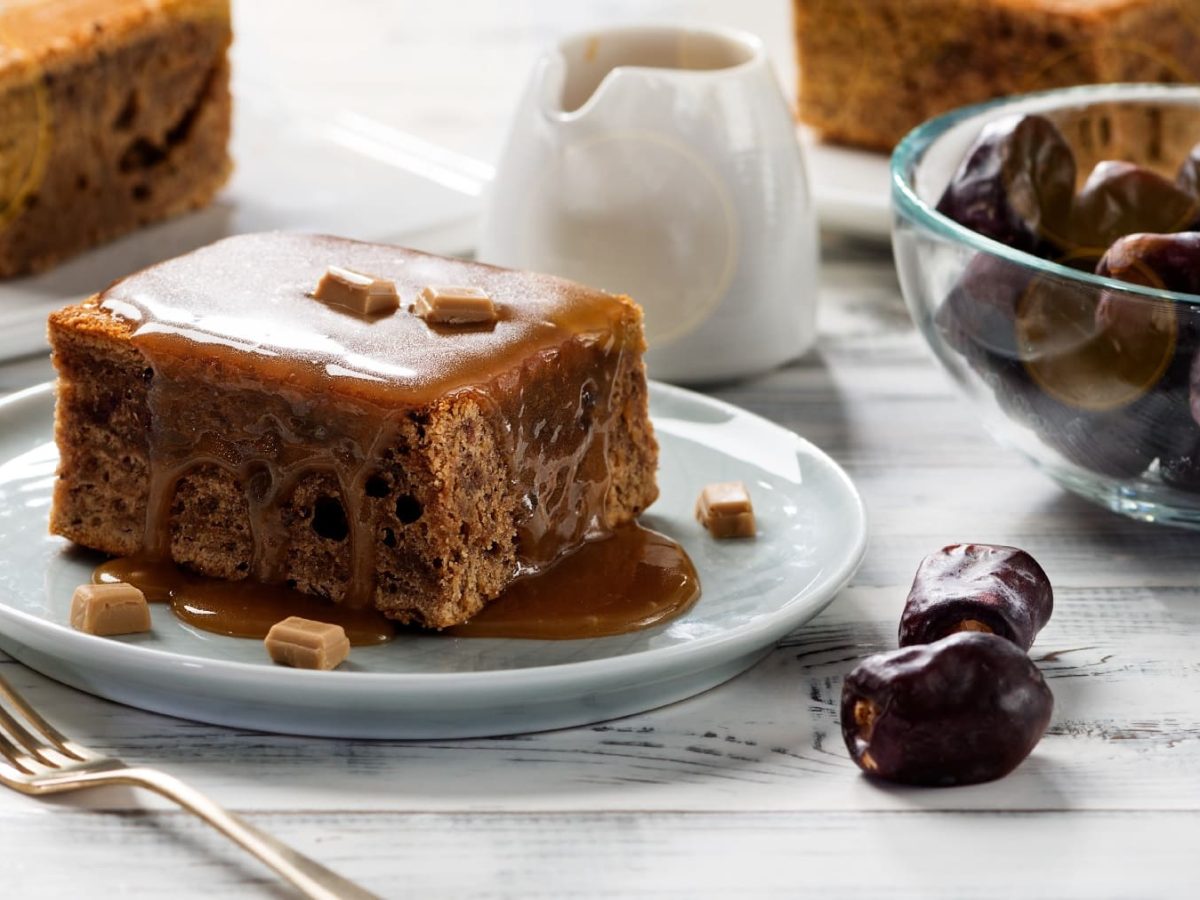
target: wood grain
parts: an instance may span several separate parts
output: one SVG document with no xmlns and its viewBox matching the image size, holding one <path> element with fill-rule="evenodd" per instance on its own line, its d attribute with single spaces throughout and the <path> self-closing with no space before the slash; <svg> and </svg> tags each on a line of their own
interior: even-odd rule
<svg viewBox="0 0 1200 900">
<path fill-rule="evenodd" d="M 735 815 L 673 812 L 437 815 L 393 813 L 347 813 L 256 815 L 253 822 L 386 897 L 399 898 L 686 898 L 849 897 L 853 898 L 1036 897 L 1089 900 L 1099 897 L 1192 896 L 1195 874 L 1178 863 L 1194 852 L 1194 817 L 1178 813 L 930 813 L 912 810 L 892 813 L 750 813 Z M 139 815 L 56 812 L 3 817 L 0 826 L 16 837 L 5 844 L 16 864 L 6 866 L 6 885 L 37 896 L 80 896 L 80 863 L 86 860 L 87 884 L 105 886 L 95 895 L 131 897 L 286 896 L 264 872 L 180 814 Z M 168 874 L 156 883 L 146 877 L 155 871 Z"/>
</svg>

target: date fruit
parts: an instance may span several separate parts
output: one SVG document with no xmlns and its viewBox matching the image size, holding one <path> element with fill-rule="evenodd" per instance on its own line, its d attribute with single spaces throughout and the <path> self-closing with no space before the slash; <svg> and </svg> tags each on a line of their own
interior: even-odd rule
<svg viewBox="0 0 1200 900">
<path fill-rule="evenodd" d="M 1053 611 L 1053 592 L 1048 578 L 1038 563 L 1026 551 L 1006 546 L 968 543 L 950 545 L 925 557 L 917 571 L 900 621 L 899 646 L 932 643 L 960 630 L 996 634 L 1027 651 Z"/>
<path fill-rule="evenodd" d="M 1200 143 L 1193 147 L 1188 156 L 1181 165 L 1177 173 L 1175 181 L 1176 185 L 1192 196 L 1200 200 Z"/>
<path fill-rule="evenodd" d="M 937 211 L 973 230 L 1020 250 L 1055 257 L 1063 247 L 1070 220 L 1076 177 L 1075 156 L 1063 136 L 1049 120 L 1039 115 L 1012 115 L 987 124 L 963 160 L 938 203 Z"/>
<path fill-rule="evenodd" d="M 1163 380 L 1163 385 L 1177 392 L 1190 395 L 1191 421 L 1174 415 L 1160 427 L 1169 427 L 1175 433 L 1165 436 L 1176 449 L 1159 461 L 1164 480 L 1179 486 L 1195 477 L 1193 424 L 1200 422 L 1200 374 L 1194 362 L 1200 343 L 1200 307 L 1158 300 L 1109 290 L 1104 292 L 1097 310 L 1097 323 L 1112 340 L 1130 353 L 1142 352 L 1148 360 L 1154 352 L 1161 352 L 1174 331 L 1174 358 Z M 1173 234 L 1134 234 L 1115 241 L 1097 266 L 1096 274 L 1136 284 L 1183 293 L 1200 294 L 1200 232 L 1181 232 Z"/>
<path fill-rule="evenodd" d="M 1069 282 L 1060 276 L 1032 275 L 1026 267 L 982 252 L 972 259 L 935 314 L 932 324 L 980 377 L 1006 415 L 1034 431 L 1040 439 L 1078 467 L 1121 479 L 1142 473 L 1164 446 L 1157 418 L 1180 401 L 1163 393 L 1168 378 L 1152 383 L 1160 368 L 1151 352 L 1134 356 L 1112 342 L 1097 323 L 1097 306 L 1094 289 Z M 1187 371 L 1182 374 L 1184 407 L 1187 401 Z"/>
<path fill-rule="evenodd" d="M 931 644 L 909 647 L 868 657 L 844 681 L 841 703 L 842 734 L 853 761 L 868 775 L 911 785 L 944 786 L 971 784 L 996 779 L 1009 773 L 1033 750 L 1049 723 L 1054 700 L 1038 668 L 1018 646 L 995 635 L 963 631 Z"/>
<path fill-rule="evenodd" d="M 1102 292 L 1096 315 L 1096 326 L 1124 366 L 1126 379 L 1132 381 L 1130 374 L 1137 369 L 1144 380 L 1160 367 L 1160 388 L 1186 393 L 1189 366 L 1200 336 L 1200 310 L 1170 301 L 1146 297 L 1130 292 L 1109 289 Z M 1096 274 L 1134 284 L 1184 293 L 1200 293 L 1200 232 L 1183 232 L 1175 234 L 1134 234 L 1116 240 L 1097 265 Z M 1178 435 L 1164 435 L 1168 443 L 1178 444 Z M 1171 425 L 1181 419 L 1172 415 Z"/>
<path fill-rule="evenodd" d="M 1195 223 L 1200 206 L 1196 198 L 1154 172 L 1133 163 L 1109 160 L 1097 163 L 1076 198 L 1071 218 L 1071 238 L 1075 246 L 1096 250 L 1107 248 L 1120 237 L 1142 232 L 1165 233 L 1186 230 Z"/>
<path fill-rule="evenodd" d="M 1178 232 L 1169 234 L 1149 233 L 1135 233 L 1121 237 L 1110 246 L 1096 266 L 1096 274 L 1135 284 L 1184 293 L 1200 294 L 1200 232 Z"/>
<path fill-rule="evenodd" d="M 999 257 L 981 253 L 971 258 L 935 316 L 935 323 L 951 347 L 966 356 L 970 362 L 986 357 L 1019 365 L 1020 355 L 1015 322 L 1019 303 L 1029 287 L 1032 277 L 1026 268 Z"/>
</svg>

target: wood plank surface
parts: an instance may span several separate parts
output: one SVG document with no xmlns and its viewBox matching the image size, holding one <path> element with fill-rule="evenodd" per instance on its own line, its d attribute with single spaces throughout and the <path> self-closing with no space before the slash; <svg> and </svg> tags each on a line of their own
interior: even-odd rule
<svg viewBox="0 0 1200 900">
<path fill-rule="evenodd" d="M 252 816 L 252 822 L 389 898 L 742 898 L 829 897 L 922 900 L 929 897 L 1051 897 L 1063 900 L 1093 900 L 1097 897 L 1194 896 L 1195 870 L 1179 863 L 1195 851 L 1190 816 L 1177 813 L 951 813 L 758 813 L 733 816 L 708 813 L 479 814 L 465 815 L 326 813 Z M 287 896 L 265 872 L 179 814 L 146 815 L 55 813 L 7 820 L 20 835 L 6 883 L 39 883 L 39 896 L 201 897 L 206 896 Z M 80 865 L 87 865 L 87 885 L 104 886 L 93 893 L 81 893 Z M 146 875 L 158 872 L 166 876 L 152 883 Z"/>
</svg>

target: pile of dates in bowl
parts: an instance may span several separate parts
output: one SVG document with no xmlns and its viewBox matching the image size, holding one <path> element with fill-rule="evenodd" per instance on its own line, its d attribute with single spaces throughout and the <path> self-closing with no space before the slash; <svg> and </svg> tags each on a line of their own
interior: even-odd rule
<svg viewBox="0 0 1200 900">
<path fill-rule="evenodd" d="M 1054 91 L 961 110 L 933 120 L 910 134 L 893 157 L 894 249 L 903 292 L 915 322 L 937 356 L 980 411 L 989 430 L 1071 491 L 1137 518 L 1200 526 L 1200 87 L 1105 85 Z"/>
</svg>

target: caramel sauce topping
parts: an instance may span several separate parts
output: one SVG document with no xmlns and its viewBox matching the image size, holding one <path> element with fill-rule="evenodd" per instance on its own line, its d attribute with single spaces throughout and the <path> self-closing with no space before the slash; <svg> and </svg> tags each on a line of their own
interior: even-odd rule
<svg viewBox="0 0 1200 900">
<path fill-rule="evenodd" d="M 608 538 L 587 543 L 540 574 L 519 578 L 469 623 L 446 630 L 445 634 L 458 637 L 553 639 L 589 638 L 630 632 L 665 622 L 687 611 L 700 596 L 700 582 L 691 560 L 676 541 L 635 524 L 616 529 Z M 188 573 L 170 564 L 136 557 L 110 560 L 96 568 L 92 580 L 99 584 L 125 582 L 141 589 L 149 601 L 169 603 L 178 619 L 203 630 L 236 637 L 261 638 L 280 620 L 292 615 L 342 626 L 354 647 L 391 641 L 396 632 L 394 624 L 374 610 L 332 603 L 276 585 L 263 585 L 248 580 L 228 582 Z"/>
<path fill-rule="evenodd" d="M 495 625 L 497 635 L 572 637 L 614 633 L 663 620 L 665 608 L 681 611 L 695 599 L 695 573 L 682 548 L 636 529 L 608 540 L 602 514 L 612 481 L 608 466 L 609 423 L 620 417 L 612 407 L 622 355 L 642 344 L 627 301 L 562 280 L 337 238 L 276 233 L 234 237 L 122 279 L 93 301 L 130 330 L 130 340 L 147 360 L 150 480 L 142 552 L 101 568 L 97 577 L 131 581 L 196 627 L 258 638 L 275 622 L 292 614 L 342 625 L 354 644 L 375 643 L 390 638 L 392 626 L 373 610 L 379 537 L 367 500 L 367 483 L 412 416 L 426 417 L 455 399 L 473 404 L 489 424 L 511 484 L 526 499 L 517 532 L 517 576 L 554 571 L 552 585 L 591 558 L 604 560 L 554 601 L 525 576 L 514 587 L 523 609 L 522 624 Z M 171 561 L 171 509 L 179 480 L 201 465 L 230 472 L 244 488 L 253 554 L 246 581 L 224 582 L 177 574 Z M 294 592 L 285 586 L 290 535 L 283 509 L 303 477 L 333 476 L 344 511 L 350 573 L 340 607 Z M 330 265 L 393 282 L 403 307 L 392 315 L 366 318 L 308 296 Z M 405 308 L 429 284 L 453 284 L 476 289 L 494 300 L 498 320 L 480 327 L 433 328 Z M 534 361 L 545 375 L 558 366 L 585 385 L 564 409 L 561 392 L 525 389 L 524 367 Z M 598 585 L 585 625 L 528 624 L 537 616 L 568 605 L 580 584 Z M 619 615 L 615 598 L 605 586 L 624 578 L 635 595 Z M 555 567 L 562 553 L 586 542 L 583 549 Z M 652 583 L 665 593 L 647 602 Z M 654 581 L 665 567 L 677 574 Z"/>
<path fill-rule="evenodd" d="M 111 559 L 97 567 L 92 580 L 99 584 L 125 582 L 142 590 L 149 602 L 168 603 L 178 619 L 202 630 L 235 637 L 264 638 L 274 624 L 292 615 L 342 626 L 353 646 L 363 646 L 388 642 L 395 635 L 395 626 L 380 613 L 371 608 L 356 608 L 330 602 L 289 589 L 282 585 L 265 585 L 250 580 L 230 581 L 209 578 L 185 571 L 168 562 L 139 557 Z"/>
<path fill-rule="evenodd" d="M 400 418 L 465 394 L 490 418 L 515 482 L 527 489 L 530 508 L 518 526 L 522 573 L 548 567 L 563 549 L 604 532 L 600 519 L 610 482 L 606 461 L 608 406 L 615 366 L 602 363 L 626 351 L 628 308 L 624 300 L 561 280 L 437 257 L 395 247 L 330 238 L 276 233 L 233 237 L 123 279 L 99 296 L 99 306 L 130 325 L 132 342 L 151 363 L 150 485 L 143 555 L 151 560 L 170 558 L 170 508 L 178 481 L 199 465 L 214 465 L 234 474 L 246 490 L 254 549 L 251 578 L 266 585 L 284 582 L 288 533 L 280 512 L 301 478 L 319 472 L 336 477 L 349 531 L 351 562 L 346 603 L 365 607 L 373 601 L 376 540 L 362 496 L 382 452 L 395 443 Z M 407 311 L 371 320 L 311 299 L 310 289 L 333 263 L 393 282 L 401 298 L 413 298 L 430 283 L 447 282 L 476 287 L 497 301 L 503 313 L 492 327 L 439 332 Z M 561 430 L 556 424 L 568 415 L 522 389 L 522 364 L 538 356 L 548 364 L 591 365 L 596 375 L 570 414 L 595 421 L 597 428 Z M 203 415 L 214 388 L 231 398 L 217 417 Z"/>
<path fill-rule="evenodd" d="M 469 621 L 446 631 L 454 636 L 553 639 L 596 637 L 625 633 L 656 625 L 682 614 L 694 604 L 700 595 L 699 579 L 690 559 L 678 543 L 663 535 L 636 525 L 620 527 L 610 537 L 586 544 L 544 572 L 515 580 L 500 596 Z"/>
</svg>

